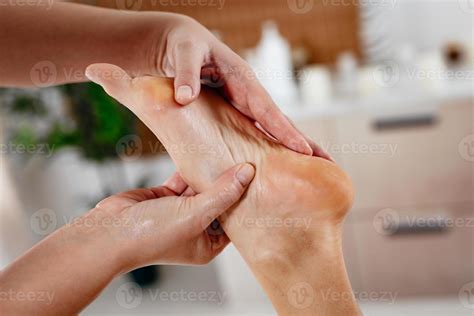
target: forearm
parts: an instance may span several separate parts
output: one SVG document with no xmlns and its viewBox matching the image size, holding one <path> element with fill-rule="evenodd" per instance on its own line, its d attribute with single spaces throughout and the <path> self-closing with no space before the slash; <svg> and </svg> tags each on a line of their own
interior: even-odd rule
<svg viewBox="0 0 474 316">
<path fill-rule="evenodd" d="M 0 315 L 70 315 L 78 313 L 93 300 L 112 279 L 122 271 L 121 261 L 116 250 L 106 232 L 99 228 L 90 220 L 79 224 L 69 225 L 57 231 L 41 242 L 15 261 L 0 274 Z"/>
<path fill-rule="evenodd" d="M 0 9 L 0 48 L 0 86 L 23 86 L 42 85 L 42 81 L 49 85 L 84 81 L 84 69 L 93 62 L 107 62 L 119 65 L 133 74 L 151 74 L 156 68 L 157 52 L 160 38 L 164 38 L 168 23 L 175 15 L 164 13 L 129 12 L 68 3 L 55 2 L 50 8 L 39 6 L 5 6 Z M 51 74 L 56 74 L 54 81 Z M 150 41 L 157 42 L 154 46 Z M 39 77 L 44 70 L 43 77 Z"/>
</svg>

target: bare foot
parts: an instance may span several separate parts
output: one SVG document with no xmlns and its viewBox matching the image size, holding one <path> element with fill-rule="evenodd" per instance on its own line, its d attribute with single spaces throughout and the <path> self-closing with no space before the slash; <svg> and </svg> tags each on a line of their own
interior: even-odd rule
<svg viewBox="0 0 474 316">
<path fill-rule="evenodd" d="M 306 156 L 291 151 L 265 136 L 252 122 L 237 111 L 212 90 L 203 88 L 198 100 L 186 106 L 181 106 L 174 101 L 172 80 L 163 78 L 143 77 L 132 79 L 117 67 L 103 64 L 89 66 L 87 73 L 92 80 L 102 85 L 109 94 L 128 107 L 151 129 L 163 144 L 175 163 L 181 175 L 195 192 L 201 192 L 213 183 L 221 173 L 237 163 L 250 162 L 256 166 L 256 176 L 243 199 L 235 208 L 220 218 L 221 225 L 264 287 L 279 312 L 292 314 L 294 307 L 281 299 L 299 279 L 312 280 L 314 273 L 325 273 L 327 261 L 331 259 L 330 265 L 339 266 L 336 271 L 343 276 L 336 280 L 326 280 L 337 288 L 350 291 L 340 249 L 340 226 L 351 205 L 353 196 L 351 183 L 347 175 L 333 162 L 325 158 Z M 301 269 L 300 273 L 295 274 L 294 279 L 283 280 L 281 273 L 290 273 L 292 269 Z M 314 260 L 327 259 L 318 267 L 313 267 Z M 313 291 L 325 286 L 323 282 L 312 286 Z M 325 276 L 319 275 L 316 280 L 324 280 Z"/>
</svg>

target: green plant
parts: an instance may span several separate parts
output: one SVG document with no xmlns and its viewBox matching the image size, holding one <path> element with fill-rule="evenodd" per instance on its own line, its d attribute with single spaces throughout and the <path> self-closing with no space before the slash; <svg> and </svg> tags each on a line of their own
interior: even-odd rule
<svg viewBox="0 0 474 316">
<path fill-rule="evenodd" d="M 27 124 L 30 120 L 48 117 L 48 108 L 40 94 L 28 93 L 16 90 L 7 98 L 8 91 L 4 89 L 0 94 L 5 100 L 6 106 L 9 112 L 14 115 L 28 118 L 10 131 L 10 141 L 18 145 L 48 144 L 56 152 L 66 147 L 75 147 L 84 158 L 101 163 L 108 159 L 113 159 L 117 158 L 116 144 L 123 136 L 135 133 L 137 118 L 127 109 L 106 94 L 101 87 L 93 83 L 66 84 L 59 88 L 67 103 L 63 105 L 68 107 L 73 124 L 63 124 L 64 118 L 58 118 L 48 121 L 49 127 L 46 133 L 37 133 L 33 124 Z"/>
</svg>

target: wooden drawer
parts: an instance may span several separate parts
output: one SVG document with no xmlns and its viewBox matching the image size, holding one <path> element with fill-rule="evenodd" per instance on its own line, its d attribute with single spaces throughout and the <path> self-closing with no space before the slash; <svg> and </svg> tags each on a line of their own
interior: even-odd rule
<svg viewBox="0 0 474 316">
<path fill-rule="evenodd" d="M 455 294 L 463 284 L 473 281 L 474 275 L 474 207 L 472 203 L 439 207 L 425 207 L 398 209 L 370 210 L 352 216 L 346 225 L 352 228 L 356 254 L 351 259 L 355 266 L 349 269 L 352 273 L 352 279 L 356 280 L 353 285 L 355 291 L 365 291 L 379 293 L 388 292 L 400 296 L 419 295 Z"/>
<path fill-rule="evenodd" d="M 473 134 L 473 105 L 471 100 L 443 106 L 430 118 L 417 121 L 380 121 L 377 117 L 368 115 L 337 119 L 337 142 L 339 146 L 339 155 L 332 153 L 335 158 L 350 175 L 356 190 L 355 207 L 359 209 L 379 208 L 386 204 L 399 206 L 435 203 L 443 204 L 464 201 L 472 201 L 473 195 L 474 163 L 466 158 L 465 153 L 461 152 L 460 142 L 467 136 Z M 341 146 L 347 146 L 342 151 Z"/>
</svg>

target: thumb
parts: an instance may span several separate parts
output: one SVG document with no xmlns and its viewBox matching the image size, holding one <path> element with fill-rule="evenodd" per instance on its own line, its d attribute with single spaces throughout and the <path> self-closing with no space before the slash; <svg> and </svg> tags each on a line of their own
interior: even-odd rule
<svg viewBox="0 0 474 316">
<path fill-rule="evenodd" d="M 189 212 L 192 212 L 191 218 L 197 219 L 197 226 L 200 231 L 204 230 L 219 216 L 227 210 L 239 200 L 254 177 L 255 173 L 254 167 L 251 164 L 246 163 L 235 166 L 228 170 L 222 175 L 219 178 L 210 189 L 193 197 L 190 197 L 191 200 Z"/>
<path fill-rule="evenodd" d="M 204 59 L 204 54 L 200 48 L 193 44 L 184 43 L 181 45 L 177 45 L 174 55 L 175 67 L 175 79 L 174 83 L 175 93 L 175 99 L 179 104 L 186 105 L 196 99 L 200 92 L 201 84 L 200 80 L 202 67 Z"/>
<path fill-rule="evenodd" d="M 132 80 L 130 76 L 121 68 L 112 64 L 100 63 L 90 65 L 86 69 L 85 74 L 87 78 L 103 87 L 107 94 L 108 94 L 117 100 L 121 103 L 125 105 L 130 105 L 130 93 L 129 93 Z"/>
</svg>

